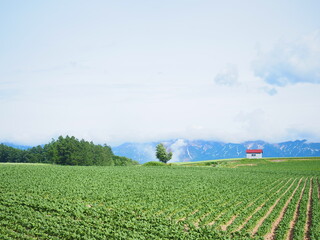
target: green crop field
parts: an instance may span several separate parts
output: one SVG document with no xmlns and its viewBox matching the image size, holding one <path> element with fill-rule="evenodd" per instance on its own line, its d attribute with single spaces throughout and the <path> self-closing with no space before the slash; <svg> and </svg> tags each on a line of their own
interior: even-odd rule
<svg viewBox="0 0 320 240">
<path fill-rule="evenodd" d="M 0 164 L 0 239 L 169 239 L 309 239 L 316 240 L 320 239 L 320 159 L 290 159 L 238 160 L 220 161 L 216 166 L 212 160 L 199 166 L 189 166 L 179 165 L 150 167 L 142 166 L 120 167 L 91 167 L 26 164 Z"/>
</svg>

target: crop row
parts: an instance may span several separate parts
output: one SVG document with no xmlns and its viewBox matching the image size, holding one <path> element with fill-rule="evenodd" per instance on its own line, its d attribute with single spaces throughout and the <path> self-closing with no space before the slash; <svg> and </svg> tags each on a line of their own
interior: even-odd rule
<svg viewBox="0 0 320 240">
<path fill-rule="evenodd" d="M 7 239 L 167 239 L 221 239 L 231 236 L 237 236 L 236 239 L 269 237 L 273 239 L 287 239 L 290 235 L 295 239 L 307 238 L 318 239 L 320 226 L 319 211 L 320 192 L 318 176 L 288 170 L 275 174 L 269 170 L 226 169 L 187 167 L 87 167 L 8 165 L 0 165 L 0 178 L 2 182 L 0 186 L 0 239 Z"/>
</svg>

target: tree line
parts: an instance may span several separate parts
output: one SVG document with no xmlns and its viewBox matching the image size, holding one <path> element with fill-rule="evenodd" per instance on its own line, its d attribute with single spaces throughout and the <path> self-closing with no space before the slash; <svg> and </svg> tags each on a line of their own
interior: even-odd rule
<svg viewBox="0 0 320 240">
<path fill-rule="evenodd" d="M 0 162 L 41 163 L 47 163 L 65 165 L 79 165 L 88 166 L 92 165 L 107 166 L 122 166 L 137 165 L 138 162 L 128 158 L 114 155 L 110 146 L 106 145 L 95 145 L 94 143 L 83 140 L 79 140 L 73 136 L 71 137 L 67 136 L 65 137 L 61 136 L 56 140 L 54 139 L 49 143 L 42 146 L 38 146 L 25 150 L 18 149 L 1 144 L 0 145 Z"/>
</svg>

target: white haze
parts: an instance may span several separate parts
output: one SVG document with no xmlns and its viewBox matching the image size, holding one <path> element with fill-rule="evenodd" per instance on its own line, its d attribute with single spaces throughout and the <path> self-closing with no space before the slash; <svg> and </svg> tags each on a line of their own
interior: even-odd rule
<svg viewBox="0 0 320 240">
<path fill-rule="evenodd" d="M 1 3 L 0 14 L 1 43 L 0 48 L 0 142 L 11 142 L 28 145 L 43 144 L 60 135 L 72 135 L 99 143 L 117 145 L 126 142 L 158 141 L 165 139 L 198 139 L 237 142 L 260 139 L 271 142 L 275 142 L 305 138 L 311 141 L 320 141 L 319 121 L 320 117 L 320 60 L 319 1 L 293 2 L 288 0 L 244 3 L 240 1 L 149 1 L 71 1 L 44 1 L 40 3 L 35 1 L 9 1 Z M 184 142 L 177 142 L 175 151 L 177 156 Z"/>
</svg>

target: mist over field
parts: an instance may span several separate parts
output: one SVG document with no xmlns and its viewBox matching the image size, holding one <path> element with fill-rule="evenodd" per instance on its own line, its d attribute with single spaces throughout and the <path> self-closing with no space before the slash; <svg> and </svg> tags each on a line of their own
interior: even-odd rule
<svg viewBox="0 0 320 240">
<path fill-rule="evenodd" d="M 217 1 L 163 1 L 159 2 L 133 1 L 42 1 L 8 1 L 0 3 L 0 27 L 1 31 L 0 58 L 0 141 L 24 145 L 44 144 L 61 135 L 75 136 L 80 139 L 117 146 L 126 142 L 151 142 L 166 139 L 197 139 L 237 143 L 260 139 L 273 143 L 306 139 L 311 142 L 320 142 L 320 129 L 318 125 L 320 117 L 320 27 L 319 2 L 311 0 L 301 2 L 284 0 L 263 2 Z"/>
</svg>

